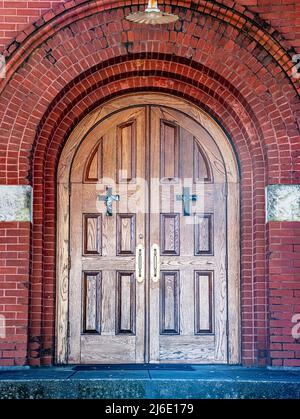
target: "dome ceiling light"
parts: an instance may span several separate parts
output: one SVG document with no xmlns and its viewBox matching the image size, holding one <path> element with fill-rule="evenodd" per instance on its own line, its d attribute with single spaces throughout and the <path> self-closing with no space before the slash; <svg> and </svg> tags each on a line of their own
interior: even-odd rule
<svg viewBox="0 0 300 419">
<path fill-rule="evenodd" d="M 138 12 L 129 14 L 126 19 L 132 22 L 144 24 L 149 24 L 153 25 L 160 24 L 166 24 L 176 22 L 179 18 L 177 15 L 161 12 L 158 6 L 158 0 L 148 0 L 148 6 L 144 12 Z"/>
</svg>

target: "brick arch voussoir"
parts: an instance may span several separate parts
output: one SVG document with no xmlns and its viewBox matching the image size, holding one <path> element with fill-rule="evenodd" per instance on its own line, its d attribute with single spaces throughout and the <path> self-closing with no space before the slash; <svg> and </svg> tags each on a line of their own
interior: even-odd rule
<svg viewBox="0 0 300 419">
<path fill-rule="evenodd" d="M 223 84 L 219 83 L 216 87 L 224 97 L 225 98 L 220 98 L 224 101 L 226 98 L 226 87 L 227 82 L 226 79 L 223 79 Z M 235 93 L 237 97 L 236 104 L 239 107 L 238 102 L 242 102 L 245 108 L 246 109 L 251 111 L 250 107 L 247 103 L 243 102 L 241 95 L 237 92 L 235 92 Z M 33 123 L 36 118 L 36 114 L 30 114 L 32 115 L 28 115 L 28 125 L 31 127 L 28 129 L 31 129 Z M 195 82 L 196 75 L 199 75 L 199 72 L 198 72 L 193 69 L 194 75 L 193 80 L 194 84 Z M 178 77 L 184 78 L 183 73 L 183 71 L 178 71 Z M 211 88 L 211 94 L 214 95 L 218 95 L 218 93 L 214 92 Z M 216 75 L 216 78 L 221 79 L 222 79 L 220 76 Z M 261 132 L 259 137 L 263 138 L 262 132 Z M 252 115 L 255 120 L 255 115 L 252 111 Z M 23 138 L 27 139 L 27 135 L 24 135 Z M 176 65 L 175 63 L 175 67 L 177 66 L 176 70 L 178 70 L 178 64 Z M 113 70 L 111 67 L 109 70 L 111 73 Z M 27 145 L 25 145 L 24 150 L 27 151 L 26 148 Z M 64 87 L 63 91 L 65 91 L 67 87 Z M 41 116 L 41 109 L 39 109 L 40 114 Z M 156 67 L 158 62 L 159 61 L 156 61 Z M 231 94 L 232 95 L 229 91 L 227 94 Z M 80 90 L 78 93 L 82 93 Z M 27 140 L 25 144 L 28 144 Z M 127 70 L 125 67 L 124 71 Z M 21 145 L 21 149 L 23 148 Z M 118 65 L 121 66 L 121 64 Z M 77 88 L 78 90 L 78 85 Z M 25 156 L 20 156 L 23 157 Z"/>
<path fill-rule="evenodd" d="M 9 93 L 12 97 L 11 101 L 20 101 L 24 98 L 21 111 L 25 121 L 24 127 L 28 127 L 28 132 L 22 132 L 23 127 L 18 127 L 18 131 L 7 140 L 8 147 L 14 147 L 16 141 L 22 138 L 19 153 L 19 161 L 23 163 L 20 167 L 20 179 L 25 177 L 25 160 L 31 147 L 29 138 L 33 130 L 35 121 L 43 116 L 51 99 L 61 91 L 66 91 L 68 83 L 73 83 L 76 77 L 80 77 L 80 73 L 91 71 L 90 64 L 98 61 L 102 64 L 104 59 L 110 60 L 122 59 L 133 54 L 124 47 L 123 49 L 116 46 L 107 46 L 100 54 L 96 47 L 90 51 L 91 44 L 83 45 L 79 42 L 71 43 L 73 33 L 69 28 L 69 34 L 63 38 L 58 34 L 50 40 L 46 47 L 34 52 L 29 74 L 24 69 L 18 76 L 18 81 L 14 80 L 19 87 Z M 278 130 L 282 132 L 287 128 L 286 123 L 287 119 L 291 120 L 289 129 L 293 130 L 293 134 L 281 135 L 281 147 L 289 148 L 289 138 L 296 137 L 294 112 L 290 105 L 291 92 L 283 81 L 281 88 L 269 77 L 266 84 L 266 72 L 264 71 L 261 79 L 255 79 L 254 68 L 247 72 L 244 67 L 240 78 L 231 71 L 227 74 L 229 67 L 222 64 L 229 58 L 220 56 L 209 61 L 207 66 L 187 58 L 184 51 L 177 51 L 179 60 L 184 60 L 190 64 L 189 72 L 194 71 L 195 65 L 201 66 L 213 74 L 214 78 L 220 81 L 219 90 L 226 88 L 233 90 L 233 84 L 241 87 L 240 92 L 234 92 L 240 102 L 244 96 L 247 101 L 244 109 L 256 108 L 256 114 L 260 115 L 268 109 L 274 115 L 273 119 L 277 121 L 275 126 L 267 126 L 273 123 L 266 120 L 265 115 L 260 116 L 266 121 L 261 123 L 270 135 L 268 140 L 272 145 L 272 154 L 277 145 L 274 139 Z M 53 67 L 45 67 L 45 57 L 42 56 L 41 51 L 49 51 L 56 46 L 63 57 L 54 71 Z M 151 52 L 142 49 L 142 42 L 136 43 L 134 49 L 136 53 L 149 56 L 157 54 L 168 55 L 158 51 L 163 50 L 167 42 L 160 41 L 150 48 Z M 11 118 L 19 114 L 13 102 L 12 107 L 8 106 L 3 113 Z M 237 68 L 242 65 L 239 61 L 242 56 L 238 54 L 238 61 L 231 56 L 231 68 Z M 54 80 L 50 86 L 45 86 L 45 92 L 42 87 L 43 73 L 47 74 L 47 80 Z M 41 75 L 40 81 L 41 87 L 29 77 L 35 74 Z M 84 37 L 84 28 L 78 27 L 79 36 Z M 31 96 L 35 93 L 39 98 L 35 104 Z M 267 143 L 265 149 L 267 153 L 271 146 Z M 277 173 L 280 173 L 280 164 L 277 168 Z M 281 112 L 276 102 L 280 102 Z M 213 36 L 217 37 L 218 33 L 214 31 Z M 68 67 L 66 60 L 73 65 Z M 246 53 L 242 49 L 238 49 L 242 53 Z M 249 52 L 246 62 L 251 56 Z M 279 162 L 279 152 L 276 150 Z M 67 50 L 69 55 L 64 56 Z M 260 71 L 264 67 L 260 65 Z M 27 118 L 24 117 L 27 110 Z M 260 138 L 264 138 L 261 132 Z M 128 40 L 129 32 L 126 39 Z"/>
<path fill-rule="evenodd" d="M 269 25 L 264 22 L 257 23 L 257 17 L 243 6 L 237 5 L 229 0 L 221 0 L 217 2 L 210 0 L 184 0 L 180 2 L 180 7 L 170 0 L 164 0 L 162 7 L 169 11 L 177 12 L 181 17 L 188 21 L 192 21 L 195 13 L 199 13 L 205 16 L 211 16 L 215 19 L 225 22 L 232 27 L 237 29 L 262 46 L 269 56 L 273 58 L 280 68 L 290 79 L 295 88 L 299 91 L 300 87 L 299 80 L 292 77 L 293 69 L 293 63 L 289 54 L 284 48 L 276 37 L 277 32 Z M 137 5 L 139 5 L 139 0 L 124 0 L 121 7 L 119 0 L 95 0 L 91 1 L 83 0 L 70 0 L 56 6 L 47 12 L 35 22 L 31 24 L 14 39 L 4 52 L 9 59 L 8 73 L 12 74 L 31 53 L 33 49 L 42 43 L 51 36 L 58 30 L 66 27 L 73 22 L 96 13 L 113 10 L 118 21 L 122 20 L 129 10 L 137 10 Z M 127 21 L 126 28 L 131 28 Z"/>
<path fill-rule="evenodd" d="M 284 82 L 279 91 L 278 85 L 271 85 L 272 82 L 268 78 L 268 88 L 263 81 L 255 80 L 256 89 L 252 88 L 254 78 L 253 71 L 247 74 L 244 70 L 241 78 L 233 77 L 233 73 L 226 74 L 227 68 L 225 72 L 223 66 L 213 61 L 209 61 L 210 67 L 205 66 L 183 56 L 178 56 L 179 60 L 184 60 L 190 64 L 189 72 L 194 71 L 194 67 L 199 65 L 206 69 L 214 75 L 214 78 L 220 80 L 219 90 L 227 88 L 233 90 L 233 84 L 241 87 L 241 91 L 235 93 L 239 101 L 243 100 L 243 96 L 248 99 L 244 109 L 251 108 L 251 103 L 255 103 L 256 109 L 259 103 L 261 108 L 256 113 L 262 113 L 261 109 L 266 110 L 266 102 L 274 115 L 274 119 L 281 119 L 281 126 L 286 125 L 286 115 L 290 114 L 290 120 L 294 120 L 293 111 L 289 105 L 289 97 L 285 96 L 284 92 L 286 89 Z M 31 111 L 27 118 L 30 132 L 38 114 L 42 118 L 43 113 L 51 96 L 58 95 L 60 91 L 65 91 L 68 84 L 74 82 L 73 76 L 80 77 L 80 71 L 86 72 L 93 71 L 89 67 L 91 62 L 95 62 L 96 58 L 95 54 L 99 54 L 99 52 L 86 50 L 87 46 L 85 44 L 82 51 L 79 47 L 71 51 L 67 57 L 73 66 L 66 66 L 61 73 L 59 65 L 56 69 L 56 73 L 45 68 L 45 73 L 49 72 L 48 76 L 48 80 L 54 80 L 50 87 L 45 88 L 45 93 L 42 88 L 38 89 L 29 78 L 19 80 L 19 88 L 24 90 L 14 93 L 13 99 L 19 99 L 26 96 L 26 89 L 37 93 L 35 94 L 40 96 L 40 100 L 34 105 L 26 100 L 23 105 L 22 111 L 26 111 L 26 107 Z M 103 64 L 103 59 L 111 56 L 111 60 L 121 59 L 134 54 L 130 53 L 126 50 L 118 49 L 117 51 L 112 47 L 105 49 L 103 57 L 98 57 Z M 19 158 L 24 161 L 30 145 L 28 139 L 30 134 L 25 133 L 20 137 L 24 140 L 24 145 L 22 144 Z M 278 122 L 276 127 L 267 127 L 270 133 L 270 140 L 273 142 L 272 149 L 273 154 L 276 146 L 276 142 L 274 143 L 273 139 L 278 131 Z M 33 64 L 41 63 L 40 75 L 45 65 L 42 58 L 40 50 L 33 58 Z M 139 50 L 136 45 L 136 55 L 141 54 L 145 56 L 154 56 L 160 53 L 152 50 L 151 53 Z M 290 135 L 281 137 L 281 144 L 285 144 L 287 149 Z M 281 103 L 282 112 L 281 113 L 273 99 L 277 95 L 277 101 L 285 102 L 283 106 Z M 232 67 L 234 68 L 240 65 L 239 61 L 234 62 L 232 57 Z M 12 109 L 8 106 L 6 110 L 6 114 L 13 115 Z M 49 45 L 54 47 L 57 41 L 53 38 Z M 36 66 L 31 65 L 32 73 L 38 71 Z M 156 48 L 159 49 L 164 43 L 156 44 Z M 283 122 L 282 113 L 285 112 L 285 122 Z M 68 49 L 62 47 L 63 44 L 59 44 L 63 51 Z M 219 56 L 219 62 L 223 63 L 222 57 Z M 268 121 L 264 121 L 264 127 L 266 127 Z M 80 54 L 80 59 L 76 59 L 77 54 Z M 64 45 L 70 41 L 68 37 Z M 19 174 L 24 175 L 23 169 Z M 228 81 L 232 79 L 232 84 Z M 268 150 L 268 144 L 265 149 Z M 260 137 L 263 138 L 262 132 Z M 80 43 L 75 44 L 80 46 Z M 35 112 L 32 112 L 33 107 Z M 71 52 L 73 54 L 71 59 Z M 82 37 L 81 29 L 80 33 Z"/>
<path fill-rule="evenodd" d="M 76 96 L 80 98 L 86 94 L 86 84 L 91 91 L 96 88 L 98 84 L 106 84 L 118 77 L 122 77 L 122 73 L 126 75 L 131 73 L 136 75 L 143 74 L 142 77 L 146 77 L 154 71 L 156 75 L 164 75 L 179 80 L 187 80 L 191 86 L 200 86 L 210 92 L 211 96 L 219 98 L 221 103 L 227 103 L 228 108 L 234 108 L 233 112 L 241 125 L 246 131 L 253 132 L 249 141 L 249 145 L 254 142 L 253 138 L 259 138 L 262 144 L 256 146 L 262 148 L 266 155 L 270 149 L 274 157 L 275 152 L 278 163 L 280 160 L 280 154 L 277 147 L 277 143 L 274 139 L 276 130 L 272 125 L 272 120 L 268 121 L 266 117 L 266 103 L 253 93 L 246 95 L 247 101 L 238 90 L 223 77 L 212 70 L 201 65 L 197 67 L 197 63 L 193 63 L 193 67 L 189 66 L 185 63 L 181 65 L 180 60 L 173 62 L 167 60 L 163 61 L 159 55 L 150 54 L 154 57 L 148 60 L 144 54 L 140 59 L 134 60 L 133 56 L 126 56 L 116 57 L 111 61 L 117 61 L 113 66 L 109 61 L 86 71 L 86 78 L 82 80 L 84 74 L 79 75 L 76 79 L 72 80 L 55 99 L 53 102 L 58 109 L 63 105 L 57 103 L 64 96 L 63 101 L 69 105 L 68 112 L 73 113 L 76 109 L 71 97 Z M 262 128 L 267 129 L 272 140 L 272 149 L 264 142 L 264 133 Z M 48 129 L 53 131 L 56 127 L 59 116 L 54 114 L 52 118 Z M 281 139 L 281 148 L 286 141 L 286 148 L 289 148 L 288 141 L 288 136 Z M 272 106 L 274 118 L 280 117 L 280 112 L 274 112 L 274 105 Z M 67 88 L 70 88 L 69 95 L 64 95 Z M 285 118 L 288 112 L 285 107 Z M 255 109 L 251 109 L 254 102 Z M 265 161 L 267 165 L 267 155 Z M 260 102 L 260 108 L 257 107 Z"/>
</svg>

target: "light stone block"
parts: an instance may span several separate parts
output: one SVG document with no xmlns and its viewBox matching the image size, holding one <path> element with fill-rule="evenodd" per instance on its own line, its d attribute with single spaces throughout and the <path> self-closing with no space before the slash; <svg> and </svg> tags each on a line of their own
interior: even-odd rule
<svg viewBox="0 0 300 419">
<path fill-rule="evenodd" d="M 266 202 L 267 214 L 266 221 L 300 221 L 300 185 L 269 185 L 266 189 Z"/>
<path fill-rule="evenodd" d="M 32 221 L 32 190 L 31 186 L 19 185 L 0 185 L 0 221 Z"/>
</svg>

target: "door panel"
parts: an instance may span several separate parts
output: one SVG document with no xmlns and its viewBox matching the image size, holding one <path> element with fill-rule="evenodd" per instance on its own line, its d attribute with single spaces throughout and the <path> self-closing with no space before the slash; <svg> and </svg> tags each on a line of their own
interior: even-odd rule
<svg viewBox="0 0 300 419">
<path fill-rule="evenodd" d="M 219 151 L 211 138 L 200 126 L 179 112 L 165 108 L 153 107 L 151 115 L 151 178 L 160 178 L 159 185 L 151 194 L 150 229 L 150 243 L 158 243 L 160 250 L 160 277 L 158 282 L 150 281 L 150 313 L 149 317 L 150 331 L 150 362 L 227 362 L 227 347 L 226 326 L 227 316 L 226 275 L 225 263 L 226 257 L 226 196 L 224 167 Z M 188 191 L 189 197 L 196 195 L 197 201 L 188 201 L 186 209 L 181 200 L 184 190 Z M 153 317 L 154 312 L 159 314 Z"/>
<path fill-rule="evenodd" d="M 165 107 L 152 106 L 134 108 L 121 111 L 108 118 L 91 131 L 82 143 L 73 163 L 71 177 L 70 297 L 69 362 L 84 363 L 123 363 L 162 362 L 227 363 L 226 214 L 226 178 L 223 160 L 217 145 L 201 125 L 182 113 Z M 110 214 L 106 198 L 112 195 L 114 199 L 110 203 Z"/>
<path fill-rule="evenodd" d="M 107 363 L 144 362 L 145 310 L 145 283 L 137 283 L 135 276 L 135 249 L 137 244 L 144 244 L 145 214 L 136 210 L 141 206 L 134 200 L 137 187 L 134 179 L 138 176 L 145 179 L 145 108 L 137 108 L 122 112 L 99 126 L 83 143 L 73 164 L 71 200 L 71 244 L 70 297 L 70 335 L 69 362 L 92 363 Z M 112 216 L 106 213 L 105 198 L 110 194 L 119 196 L 119 200 L 112 201 Z M 139 201 L 143 199 L 139 193 Z"/>
</svg>

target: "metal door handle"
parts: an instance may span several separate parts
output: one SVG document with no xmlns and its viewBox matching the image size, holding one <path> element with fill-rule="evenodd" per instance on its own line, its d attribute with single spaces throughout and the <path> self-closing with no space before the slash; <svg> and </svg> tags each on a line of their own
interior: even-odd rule
<svg viewBox="0 0 300 419">
<path fill-rule="evenodd" d="M 136 248 L 136 279 L 138 283 L 142 283 L 144 281 L 145 273 L 145 266 L 144 259 L 145 255 L 144 252 L 144 248 L 142 244 L 139 244 Z"/>
<path fill-rule="evenodd" d="M 153 282 L 158 282 L 160 277 L 160 256 L 159 247 L 157 244 L 153 244 L 151 248 L 151 278 Z"/>
</svg>

